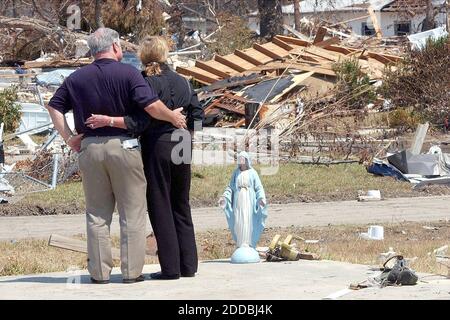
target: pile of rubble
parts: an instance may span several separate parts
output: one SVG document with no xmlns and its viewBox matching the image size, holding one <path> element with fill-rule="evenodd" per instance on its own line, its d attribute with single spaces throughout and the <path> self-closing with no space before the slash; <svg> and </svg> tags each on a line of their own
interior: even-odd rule
<svg viewBox="0 0 450 320">
<path fill-rule="evenodd" d="M 362 70 L 374 81 L 382 79 L 383 69 L 398 61 L 402 57 L 360 49 L 356 49 L 342 46 L 338 37 L 325 38 L 327 32 L 326 28 L 320 28 L 314 40 L 309 42 L 297 38 L 279 35 L 273 38 L 272 41 L 261 45 L 256 43 L 250 48 L 243 50 L 237 50 L 232 54 L 224 56 L 216 55 L 213 60 L 196 62 L 194 67 L 178 67 L 177 71 L 181 74 L 185 75 L 206 86 L 199 89 L 199 97 L 204 106 L 207 118 L 213 118 L 210 123 L 216 126 L 241 127 L 255 125 L 271 113 L 277 104 L 281 104 L 294 96 L 297 98 L 299 92 L 304 91 L 299 97 L 312 97 L 329 93 L 336 81 L 336 74 L 334 70 L 334 64 L 352 58 L 357 59 Z"/>
</svg>

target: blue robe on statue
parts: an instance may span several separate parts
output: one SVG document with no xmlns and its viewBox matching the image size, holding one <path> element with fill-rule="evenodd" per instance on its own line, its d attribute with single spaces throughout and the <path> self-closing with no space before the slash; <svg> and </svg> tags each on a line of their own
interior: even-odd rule
<svg viewBox="0 0 450 320">
<path fill-rule="evenodd" d="M 249 179 L 250 205 L 251 211 L 252 230 L 250 247 L 255 248 L 265 227 L 265 219 L 267 218 L 267 203 L 263 186 L 262 185 L 258 174 L 255 169 L 252 168 L 250 158 L 246 152 L 242 152 L 238 155 L 238 159 L 243 156 L 247 160 Z M 239 192 L 238 180 L 239 176 L 242 172 L 238 166 L 237 168 L 233 173 L 229 184 L 225 190 L 223 196 L 226 200 L 224 211 L 226 216 L 229 228 L 231 230 L 234 241 L 238 241 L 235 230 L 235 215 Z M 266 203 L 265 207 L 261 207 L 259 203 L 261 199 Z"/>
</svg>

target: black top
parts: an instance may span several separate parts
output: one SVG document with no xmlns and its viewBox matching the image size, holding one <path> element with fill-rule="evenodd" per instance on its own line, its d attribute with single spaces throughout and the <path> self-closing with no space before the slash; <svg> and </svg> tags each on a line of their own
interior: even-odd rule
<svg viewBox="0 0 450 320">
<path fill-rule="evenodd" d="M 73 109 L 76 131 L 79 133 L 83 133 L 87 136 L 104 136 L 131 135 L 126 130 L 118 128 L 106 127 L 91 129 L 85 125 L 85 121 L 93 114 L 102 114 L 112 116 L 123 116 L 143 109 L 152 103 L 158 100 L 157 94 L 150 88 L 137 69 L 129 65 L 121 63 L 112 59 L 99 59 L 88 65 L 81 68 L 70 75 L 58 89 L 50 101 L 48 105 L 64 114 Z"/>
<path fill-rule="evenodd" d="M 147 77 L 144 72 L 142 74 L 152 89 L 156 92 L 160 99 L 169 109 L 174 110 L 183 106 L 183 112 L 186 116 L 187 120 L 187 126 L 189 130 L 201 130 L 201 126 L 203 122 L 204 113 L 199 103 L 197 95 L 189 81 L 172 70 L 165 64 L 161 66 L 161 74 L 153 76 Z M 130 133 L 137 135 L 141 135 L 146 138 L 155 139 L 168 137 L 176 128 L 171 123 L 151 118 L 145 111 L 138 110 L 123 118 Z"/>
</svg>

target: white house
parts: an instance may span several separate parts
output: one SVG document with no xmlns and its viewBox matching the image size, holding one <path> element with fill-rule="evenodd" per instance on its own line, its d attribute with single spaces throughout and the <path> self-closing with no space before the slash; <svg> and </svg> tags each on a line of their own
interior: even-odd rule
<svg viewBox="0 0 450 320">
<path fill-rule="evenodd" d="M 417 4 L 417 0 L 311 0 L 300 1 L 300 14 L 302 19 L 311 21 L 318 19 L 324 20 L 333 24 L 348 21 L 346 25 L 354 34 L 361 35 L 371 35 L 375 33 L 372 21 L 368 14 L 368 9 L 371 4 L 374 10 L 381 28 L 383 37 L 411 34 L 421 32 L 422 25 L 425 18 L 425 6 Z M 434 8 L 442 8 L 435 19 L 438 27 L 446 25 L 447 18 L 443 6 L 446 0 L 433 0 Z M 294 4 L 283 6 L 284 23 L 293 26 L 295 25 L 294 18 Z M 249 18 L 249 27 L 254 31 L 259 32 L 259 21 L 258 12 L 253 12 Z M 408 11 L 404 8 L 406 3 Z"/>
</svg>

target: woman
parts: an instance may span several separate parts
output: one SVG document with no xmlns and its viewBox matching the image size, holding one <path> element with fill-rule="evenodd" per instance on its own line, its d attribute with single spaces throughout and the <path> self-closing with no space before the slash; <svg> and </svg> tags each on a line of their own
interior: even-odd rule
<svg viewBox="0 0 450 320">
<path fill-rule="evenodd" d="M 170 69 L 166 63 L 169 50 L 167 42 L 162 37 L 146 37 L 140 45 L 139 54 L 142 64 L 146 67 L 142 74 L 168 108 L 176 109 L 182 106 L 187 117 L 187 126 L 190 131 L 177 129 L 172 124 L 151 118 L 143 111 L 124 117 L 111 117 L 100 115 L 94 115 L 86 121 L 87 125 L 94 124 L 95 127 L 110 125 L 127 129 L 132 133 L 140 136 L 144 169 L 147 181 L 147 200 L 150 219 L 157 243 L 158 249 L 158 256 L 162 271 L 149 275 L 153 279 L 164 280 L 177 279 L 181 276 L 188 277 L 193 277 L 197 271 L 198 261 L 197 251 L 189 201 L 189 196 L 191 177 L 191 170 L 190 166 L 192 133 L 194 129 L 194 124 L 200 128 L 203 120 L 203 111 L 199 104 L 197 95 L 188 81 Z M 187 148 L 183 149 L 181 159 L 178 151 L 179 147 L 179 136 L 188 136 Z M 179 160 L 188 158 L 188 163 Z M 172 158 L 172 150 L 176 156 Z M 178 138 L 172 142 L 172 137 Z"/>
</svg>

